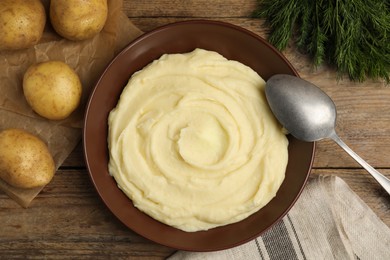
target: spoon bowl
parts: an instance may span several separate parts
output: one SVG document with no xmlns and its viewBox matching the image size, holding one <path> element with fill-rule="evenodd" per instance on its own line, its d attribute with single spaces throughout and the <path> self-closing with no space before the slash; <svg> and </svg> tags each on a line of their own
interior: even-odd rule
<svg viewBox="0 0 390 260">
<path fill-rule="evenodd" d="M 336 119 L 337 114 L 335 104 L 328 95 L 315 85 L 298 77 L 282 74 L 277 74 L 268 79 L 265 90 L 266 97 L 270 107 L 275 116 L 291 135 L 303 141 L 317 141 L 326 138 L 332 139 L 372 175 L 383 188 L 390 194 L 390 180 L 377 171 L 354 152 L 339 138 L 335 131 Z"/>
<path fill-rule="evenodd" d="M 282 124 L 292 135 L 301 140 L 310 142 L 319 140 L 331 136 L 334 131 L 336 120 L 336 109 L 335 105 L 329 96 L 325 94 L 322 90 L 314 85 L 295 76 L 279 74 L 272 77 L 267 81 L 267 86 L 265 90 L 266 96 L 272 111 L 277 118 Z"/>
</svg>

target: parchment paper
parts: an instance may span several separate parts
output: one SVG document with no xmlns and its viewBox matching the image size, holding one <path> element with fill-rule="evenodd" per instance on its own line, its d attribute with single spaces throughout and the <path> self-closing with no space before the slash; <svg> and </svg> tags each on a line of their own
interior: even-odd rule
<svg viewBox="0 0 390 260">
<path fill-rule="evenodd" d="M 108 0 L 109 15 L 102 32 L 91 39 L 77 42 L 64 39 L 57 35 L 51 26 L 48 14 L 49 0 L 42 0 L 46 8 L 47 21 L 43 37 L 38 44 L 28 49 L 13 51 L 0 51 L 0 131 L 12 127 L 24 129 L 38 136 L 46 142 L 58 168 L 72 151 L 81 139 L 83 119 L 85 106 L 90 93 L 97 80 L 105 68 L 118 52 L 124 48 L 128 43 L 142 33 L 139 29 L 134 26 L 122 11 L 123 0 Z M 81 103 L 77 110 L 66 119 L 58 121 L 52 121 L 39 116 L 30 107 L 23 96 L 22 82 L 23 76 L 28 67 L 35 63 L 50 60 L 58 60 L 63 61 L 72 67 L 78 74 L 83 86 L 83 91 Z M 2 190 L 23 207 L 27 207 L 30 203 L 43 188 L 29 189 L 18 189 L 10 186 L 0 179 L 0 190 Z"/>
</svg>

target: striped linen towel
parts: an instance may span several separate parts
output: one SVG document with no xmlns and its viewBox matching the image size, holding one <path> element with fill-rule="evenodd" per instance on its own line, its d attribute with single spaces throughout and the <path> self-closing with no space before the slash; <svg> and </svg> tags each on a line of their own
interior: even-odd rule
<svg viewBox="0 0 390 260">
<path fill-rule="evenodd" d="M 273 260 L 316 259 L 340 259 L 383 260 L 390 259 L 390 229 L 376 215 L 349 187 L 341 178 L 334 176 L 320 176 L 311 178 L 297 202 L 285 217 L 261 236 L 245 244 L 231 249 L 213 252 L 191 252 L 179 251 L 170 257 L 169 260 L 185 259 L 194 260 L 200 259 L 205 260 L 210 259 L 214 260 L 237 259 L 269 259 Z"/>
</svg>

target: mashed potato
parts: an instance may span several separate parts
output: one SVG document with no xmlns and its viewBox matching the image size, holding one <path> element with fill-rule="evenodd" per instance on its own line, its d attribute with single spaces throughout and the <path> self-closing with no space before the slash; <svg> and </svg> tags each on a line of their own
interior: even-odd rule
<svg viewBox="0 0 390 260">
<path fill-rule="evenodd" d="M 159 221 L 188 232 L 204 230 L 240 221 L 257 211 L 269 202 L 276 194 L 284 178 L 288 157 L 288 140 L 270 110 L 266 101 L 264 92 L 265 82 L 259 75 L 250 68 L 238 62 L 226 59 L 218 53 L 201 49 L 197 49 L 192 52 L 184 54 L 166 54 L 132 76 L 122 93 L 116 108 L 112 110 L 109 116 L 109 132 L 108 141 L 110 154 L 109 171 L 116 181 L 119 187 L 133 202 L 137 208 Z"/>
</svg>

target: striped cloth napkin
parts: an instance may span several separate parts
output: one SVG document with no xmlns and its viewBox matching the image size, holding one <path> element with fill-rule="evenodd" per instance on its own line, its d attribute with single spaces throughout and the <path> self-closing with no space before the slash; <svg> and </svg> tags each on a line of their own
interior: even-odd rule
<svg viewBox="0 0 390 260">
<path fill-rule="evenodd" d="M 185 259 L 220 260 L 231 259 L 273 259 L 277 260 L 312 259 L 340 259 L 383 260 L 390 259 L 390 228 L 379 219 L 375 214 L 349 187 L 343 180 L 335 176 L 320 176 L 311 178 L 297 202 L 285 217 L 261 236 L 245 244 L 231 249 L 205 253 L 180 251 L 171 256 L 168 260 Z"/>
</svg>

